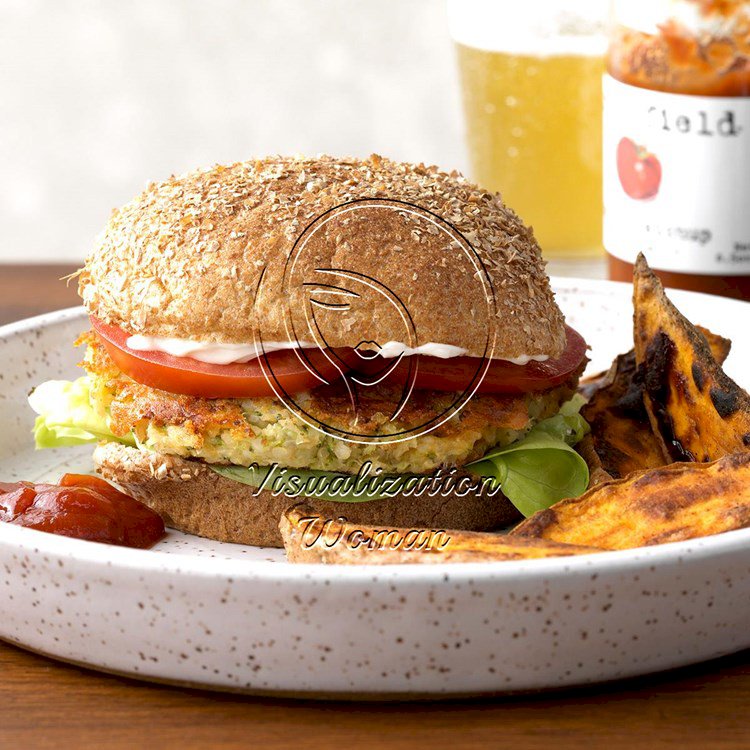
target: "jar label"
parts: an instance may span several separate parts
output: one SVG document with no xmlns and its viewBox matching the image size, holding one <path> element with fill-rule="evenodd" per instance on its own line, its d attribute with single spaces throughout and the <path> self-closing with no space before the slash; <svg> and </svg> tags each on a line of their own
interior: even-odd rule
<svg viewBox="0 0 750 750">
<path fill-rule="evenodd" d="M 659 92 L 624 84 L 605 74 L 604 81 L 603 158 L 604 246 L 610 254 L 631 264 L 642 250 L 652 267 L 667 271 L 715 275 L 745 275 L 750 273 L 750 97 L 707 97 Z"/>
</svg>

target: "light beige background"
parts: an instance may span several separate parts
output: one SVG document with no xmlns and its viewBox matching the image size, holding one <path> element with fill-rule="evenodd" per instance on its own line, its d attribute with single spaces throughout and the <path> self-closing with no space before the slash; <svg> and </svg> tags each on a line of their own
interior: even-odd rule
<svg viewBox="0 0 750 750">
<path fill-rule="evenodd" d="M 453 54 L 441 0 L 0 0 L 0 262 L 82 259 L 112 209 L 137 193 L 149 181 L 198 166 L 273 153 L 329 153 L 365 155 L 373 151 L 398 158 L 464 168 L 460 105 Z"/>
</svg>

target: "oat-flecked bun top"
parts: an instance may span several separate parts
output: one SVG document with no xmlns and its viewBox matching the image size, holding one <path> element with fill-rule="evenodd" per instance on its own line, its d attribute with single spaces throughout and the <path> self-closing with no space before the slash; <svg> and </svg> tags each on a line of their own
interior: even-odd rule
<svg viewBox="0 0 750 750">
<path fill-rule="evenodd" d="M 558 356 L 565 347 L 563 316 L 556 305 L 533 233 L 496 195 L 481 189 L 458 175 L 432 167 L 395 162 L 374 155 L 366 159 L 273 157 L 216 167 L 150 185 L 140 196 L 114 213 L 81 272 L 79 291 L 89 312 L 134 334 L 229 343 L 323 339 L 328 346 L 357 346 L 361 341 L 402 342 L 414 347 L 430 342 L 462 347 L 469 355 L 511 359 L 524 355 Z"/>
</svg>

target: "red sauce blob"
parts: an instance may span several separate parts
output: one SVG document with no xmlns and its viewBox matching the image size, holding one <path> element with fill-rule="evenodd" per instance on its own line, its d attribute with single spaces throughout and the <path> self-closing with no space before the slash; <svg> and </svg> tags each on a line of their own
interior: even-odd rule
<svg viewBox="0 0 750 750">
<path fill-rule="evenodd" d="M 143 549 L 151 547 L 165 535 L 164 522 L 156 512 L 96 476 L 65 474 L 58 485 L 24 482 L 0 483 L 0 521 L 70 537 L 109 544 Z"/>
</svg>

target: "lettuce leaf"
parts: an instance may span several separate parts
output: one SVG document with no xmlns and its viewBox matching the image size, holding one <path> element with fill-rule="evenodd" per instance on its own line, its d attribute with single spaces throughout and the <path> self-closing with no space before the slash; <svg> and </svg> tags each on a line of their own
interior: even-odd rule
<svg viewBox="0 0 750 750">
<path fill-rule="evenodd" d="M 563 499 L 580 495 L 588 488 L 589 472 L 586 462 L 572 447 L 582 439 L 589 430 L 588 425 L 578 412 L 585 401 L 582 397 L 576 396 L 564 405 L 556 415 L 538 423 L 520 440 L 504 448 L 491 451 L 482 458 L 466 466 L 470 472 L 491 479 L 522 514 L 527 517 Z"/>
<path fill-rule="evenodd" d="M 132 434 L 122 437 L 115 436 L 110 429 L 108 418 L 97 413 L 91 405 L 89 382 L 85 376 L 74 381 L 52 380 L 41 384 L 33 390 L 28 399 L 30 405 L 38 415 L 33 430 L 37 449 L 65 447 L 97 442 L 101 440 L 115 441 L 135 446 L 135 441 Z"/>
</svg>

